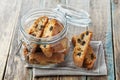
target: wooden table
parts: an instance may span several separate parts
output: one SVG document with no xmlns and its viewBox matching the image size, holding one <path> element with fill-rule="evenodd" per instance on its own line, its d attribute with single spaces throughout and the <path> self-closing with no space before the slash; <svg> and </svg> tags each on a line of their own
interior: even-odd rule
<svg viewBox="0 0 120 80">
<path fill-rule="evenodd" d="M 120 60 L 119 62 L 120 56 L 120 49 L 119 51 L 120 45 L 119 46 L 120 40 L 120 34 L 119 36 L 120 30 L 120 22 L 119 24 L 120 18 L 120 1 L 118 0 L 4 0 L 0 1 L 0 22 L 1 26 L 0 27 L 0 80 L 116 80 L 114 79 L 119 80 L 120 78 Z M 51 76 L 45 77 L 33 78 L 32 75 L 32 70 L 31 70 L 24 68 L 23 62 L 21 62 L 19 58 L 15 56 L 14 51 L 17 45 L 14 44 L 18 41 L 15 41 L 15 38 L 17 38 L 16 33 L 17 35 L 16 30 L 18 30 L 18 26 L 20 26 L 20 20 L 23 15 L 30 10 L 36 8 L 47 8 L 52 7 L 50 8 L 55 8 L 58 3 L 60 3 L 68 5 L 78 10 L 83 9 L 89 12 L 90 16 L 91 16 L 92 22 L 91 27 L 89 27 L 90 30 L 94 32 L 93 40 L 99 40 L 103 41 L 105 50 L 105 54 L 108 72 L 108 75 L 106 76 L 57 76 L 49 77 Z"/>
</svg>

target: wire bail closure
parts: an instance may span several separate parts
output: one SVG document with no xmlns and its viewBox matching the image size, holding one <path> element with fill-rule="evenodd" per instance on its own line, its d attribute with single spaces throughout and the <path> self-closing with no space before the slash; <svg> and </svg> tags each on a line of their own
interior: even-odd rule
<svg viewBox="0 0 120 80">
<path fill-rule="evenodd" d="M 59 4 L 58 3 L 57 8 L 53 9 L 56 11 L 61 13 L 66 17 L 67 21 L 67 23 L 77 26 L 82 27 L 88 27 L 91 22 L 90 16 L 86 11 L 82 10 L 77 11 L 69 6 L 63 5 L 64 4 Z"/>
</svg>

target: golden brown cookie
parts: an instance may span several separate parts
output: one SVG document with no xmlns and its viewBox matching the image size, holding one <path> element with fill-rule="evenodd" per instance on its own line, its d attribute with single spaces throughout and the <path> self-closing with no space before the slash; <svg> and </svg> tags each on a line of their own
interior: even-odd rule
<svg viewBox="0 0 120 80">
<path fill-rule="evenodd" d="M 53 57 L 47 57 L 41 52 L 42 53 L 38 52 L 40 53 L 33 53 L 29 55 L 29 62 L 33 64 L 44 64 L 42 65 L 46 64 L 55 63 L 53 64 L 57 63 L 60 63 L 64 61 L 64 54 L 55 54 L 51 56 Z"/>
<path fill-rule="evenodd" d="M 46 57 L 42 52 L 38 52 L 32 53 L 28 55 L 27 56 L 28 52 L 28 51 L 25 47 L 24 50 L 24 55 L 25 57 L 28 56 L 28 62 L 32 64 L 39 64 L 43 65 L 53 63 L 55 64 L 60 63 L 64 61 L 64 54 L 57 54 L 57 53 L 53 55 L 51 56 L 53 57 Z"/>
<path fill-rule="evenodd" d="M 87 51 L 84 62 L 83 63 L 83 67 L 88 68 L 86 69 L 91 69 L 93 66 L 96 60 L 96 56 L 91 46 L 89 45 L 88 49 L 87 50 Z M 79 36 L 73 36 L 72 38 L 72 42 L 74 46 L 79 45 L 78 42 L 80 41 Z"/>
<path fill-rule="evenodd" d="M 73 44 L 75 45 L 73 53 L 73 60 L 76 66 L 81 67 L 83 66 L 83 64 L 85 57 L 87 53 L 87 51 L 89 44 L 90 41 L 92 36 L 92 32 L 88 31 L 81 33 L 78 37 L 77 36 L 74 37 L 72 39 Z M 75 38 L 77 37 L 77 38 L 77 39 Z"/>
<path fill-rule="evenodd" d="M 68 44 L 68 38 L 64 37 L 66 38 L 64 38 L 57 42 L 51 45 L 53 52 L 54 53 L 62 53 L 66 55 L 67 54 L 69 49 Z"/>
<path fill-rule="evenodd" d="M 68 48 L 69 50 L 68 45 L 68 38 L 64 37 L 66 38 L 64 38 L 53 44 L 47 45 L 42 45 L 41 47 L 43 52 L 46 52 L 47 51 L 46 55 L 47 57 L 50 56 L 50 58 L 53 54 L 60 53 L 61 54 L 62 53 L 66 55 L 68 52 Z"/>
<path fill-rule="evenodd" d="M 34 43 L 32 43 L 28 45 L 25 43 L 23 43 L 23 46 L 26 48 L 30 47 L 28 48 L 31 50 L 28 50 L 32 53 L 41 51 L 40 47 L 39 46 L 41 45 Z"/>
<path fill-rule="evenodd" d="M 87 53 L 84 60 L 83 67 L 84 67 L 88 69 L 94 68 L 93 67 L 96 60 L 96 56 L 91 46 L 89 46 L 88 49 Z"/>
<path fill-rule="evenodd" d="M 44 16 L 40 17 L 34 21 L 33 25 L 29 28 L 28 33 L 32 35 L 38 37 L 36 38 L 40 38 L 42 35 L 44 28 L 46 25 L 48 21 L 48 17 Z"/>
<path fill-rule="evenodd" d="M 63 29 L 63 25 L 55 19 L 50 19 L 48 23 L 46 25 L 43 32 L 42 36 L 43 38 L 50 37 L 56 35 L 62 31 Z M 51 44 L 47 45 L 40 45 L 40 47 L 42 50 L 42 52 L 46 55 L 44 56 L 51 57 L 53 53 L 53 48 L 51 46 L 53 45 Z"/>
<path fill-rule="evenodd" d="M 63 30 L 63 26 L 60 22 L 55 19 L 50 19 L 48 23 L 46 25 L 43 32 L 42 37 L 44 37 L 44 38 L 53 36 L 59 33 Z"/>
</svg>

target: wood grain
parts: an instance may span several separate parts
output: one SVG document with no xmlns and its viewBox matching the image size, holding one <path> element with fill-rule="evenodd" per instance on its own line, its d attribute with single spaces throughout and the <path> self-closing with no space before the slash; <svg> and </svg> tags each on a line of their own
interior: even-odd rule
<svg viewBox="0 0 120 80">
<path fill-rule="evenodd" d="M 24 62 L 20 60 L 20 58 L 15 55 L 17 54 L 14 53 L 16 49 L 16 46 L 18 46 L 17 42 L 18 40 L 18 26 L 20 26 L 20 21 L 22 16 L 28 11 L 32 8 L 33 8 L 33 5 L 30 4 L 34 3 L 29 1 L 24 0 L 24 2 L 19 1 L 17 2 L 22 4 L 21 7 L 22 5 L 21 10 L 19 13 L 20 13 L 20 14 L 18 18 L 17 17 L 17 21 L 18 22 L 14 23 L 18 25 L 15 25 L 15 27 L 12 39 L 12 44 L 11 42 L 12 45 L 11 46 L 9 55 L 7 64 L 6 71 L 4 76 L 4 80 L 32 80 L 32 70 L 29 69 L 29 70 L 24 67 Z M 36 5 L 35 2 L 34 5 Z M 27 5 L 27 7 L 24 6 Z M 29 2 L 29 6 L 28 4 Z"/>
<path fill-rule="evenodd" d="M 114 66 L 113 55 L 113 51 L 112 38 L 112 34 L 111 27 L 112 29 L 111 22 L 111 13 L 110 0 L 91 0 L 90 3 L 90 7 L 89 5 L 91 18 L 92 19 L 92 23 L 91 27 L 88 28 L 93 31 L 94 34 L 93 39 L 94 40 L 99 40 L 103 41 L 104 44 L 105 54 L 107 64 L 108 72 L 108 76 L 93 77 L 89 77 L 86 79 L 91 80 L 114 80 L 115 76 L 114 78 Z"/>
<path fill-rule="evenodd" d="M 120 77 L 120 67 L 119 63 L 120 63 L 119 59 L 120 57 L 119 52 L 120 54 L 119 47 L 120 47 L 119 44 L 120 36 L 118 35 L 120 30 L 119 26 L 119 22 L 120 16 L 119 18 L 120 13 L 119 8 L 120 8 L 120 4 L 117 0 L 117 5 L 116 3 L 115 5 L 113 0 L 111 1 L 112 3 L 112 19 L 111 17 L 111 11 L 110 0 L 53 0 L 9 0 L 5 0 L 0 2 L 0 14 L 1 12 L 0 19 L 0 24 L 1 22 L 0 31 L 0 42 L 1 46 L 0 53 L 0 80 L 2 80 L 2 78 L 5 80 L 87 80 L 114 80 L 115 76 L 114 71 L 113 52 L 112 34 L 112 25 L 113 27 L 113 32 L 115 60 L 116 80 L 118 80 Z M 44 8 L 55 8 L 58 3 L 62 3 L 70 6 L 78 10 L 83 9 L 89 12 L 91 16 L 92 22 L 91 27 L 90 25 L 89 29 L 94 32 L 93 40 L 99 40 L 103 41 L 105 50 L 105 54 L 108 70 L 108 76 L 99 76 L 95 77 L 85 76 L 57 76 L 49 77 L 51 76 L 45 77 L 33 78 L 32 71 L 31 69 L 26 69 L 24 66 L 24 64 L 14 53 L 15 48 L 16 50 L 18 34 L 17 32 L 18 30 L 18 26 L 20 26 L 20 21 L 21 17 L 29 11 L 29 10 L 37 8 L 41 9 Z M 69 24 L 69 29 L 75 31 L 72 33 L 79 34 L 77 33 L 76 32 L 77 28 L 73 28 L 76 27 Z M 81 29 L 81 31 L 85 30 L 86 29 Z M 112 20 L 113 17 L 113 25 L 111 18 Z"/>
<path fill-rule="evenodd" d="M 119 1 L 117 5 L 116 3 L 115 5 L 114 0 L 111 0 L 112 9 L 111 7 L 112 11 L 113 25 L 113 35 L 114 47 L 114 51 L 115 55 L 114 53 L 115 65 L 115 70 L 116 76 L 115 74 L 116 80 L 119 80 L 120 78 L 120 59 L 119 61 L 120 57 L 120 48 L 119 50 L 120 46 L 120 34 L 119 36 L 120 32 L 120 3 Z"/>
<path fill-rule="evenodd" d="M 21 5 L 21 3 L 19 3 L 15 0 L 8 0 L 10 1 L 6 0 L 2 0 L 4 1 L 0 1 L 0 15 L 1 13 L 0 18 L 0 25 L 1 23 L 0 30 L 0 45 L 1 43 L 0 48 L 0 80 L 2 80 L 2 79 L 4 75 L 5 67 L 6 69 L 7 58 L 9 55 L 9 50 L 11 43 L 10 43 L 12 38 L 12 34 L 15 26 L 16 24 L 16 22 L 18 18 Z"/>
</svg>

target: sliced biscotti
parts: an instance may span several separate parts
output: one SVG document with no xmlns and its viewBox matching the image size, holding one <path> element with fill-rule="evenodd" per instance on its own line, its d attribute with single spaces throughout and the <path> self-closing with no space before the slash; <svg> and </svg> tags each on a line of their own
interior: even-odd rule
<svg viewBox="0 0 120 80">
<path fill-rule="evenodd" d="M 74 39 L 73 37 L 72 41 L 75 46 L 73 53 L 73 60 L 76 66 L 81 67 L 83 66 L 83 64 L 85 57 L 87 53 L 87 51 L 89 44 L 90 41 L 92 36 L 92 32 L 88 31 L 81 33 L 78 38 L 79 39 L 75 40 Z"/>
<path fill-rule="evenodd" d="M 53 36 L 59 33 L 63 30 L 63 26 L 60 22 L 55 19 L 50 19 L 48 23 L 46 25 L 43 32 L 42 37 L 44 38 Z"/>
<path fill-rule="evenodd" d="M 42 45 L 41 48 L 43 52 L 45 52 L 47 53 L 43 53 L 46 54 L 47 57 L 51 56 L 50 57 L 55 54 L 58 53 L 62 54 L 60 53 L 62 53 L 66 55 L 68 51 L 68 38 L 64 37 L 66 38 L 64 38 L 53 44 L 47 45 Z M 46 51 L 47 51 L 48 52 L 46 52 Z"/>
<path fill-rule="evenodd" d="M 53 53 L 53 51 L 51 45 L 49 45 L 43 44 L 45 45 L 40 45 L 40 47 L 42 51 L 46 57 L 51 57 Z"/>
<path fill-rule="evenodd" d="M 45 38 L 50 37 L 56 35 L 62 31 L 63 29 L 63 25 L 55 19 L 50 19 L 48 23 L 46 25 L 43 32 L 42 37 Z M 52 49 L 51 45 L 40 45 L 40 47 L 45 55 L 48 57 L 51 57 L 53 53 L 53 49 Z"/>
<path fill-rule="evenodd" d="M 38 38 L 41 37 L 43 32 L 44 28 L 46 25 L 48 21 L 48 17 L 44 16 L 42 16 L 40 17 L 34 21 L 33 25 L 29 28 L 28 33 Z"/>
<path fill-rule="evenodd" d="M 28 48 L 29 52 L 33 53 L 37 51 L 41 51 L 41 48 L 40 50 L 39 44 L 33 43 L 29 44 L 29 45 L 24 42 L 23 45 L 25 48 Z"/>
<path fill-rule="evenodd" d="M 96 56 L 91 46 L 89 46 L 87 52 L 87 53 L 84 60 L 83 67 L 84 67 L 88 69 L 94 68 L 93 67 L 96 60 Z"/>
<path fill-rule="evenodd" d="M 40 51 L 36 51 L 36 52 L 29 54 L 29 52 L 28 49 L 26 47 L 23 48 L 23 54 L 27 61 L 31 64 L 41 64 L 42 65 L 50 64 L 50 63 L 57 64 L 57 63 L 60 63 L 64 61 L 65 54 L 62 53 L 60 54 L 59 53 L 56 53 L 50 57 L 46 57 L 43 52 Z M 40 50 L 38 49 L 38 50 Z M 28 55 L 29 54 L 29 55 Z"/>
<path fill-rule="evenodd" d="M 55 54 L 51 57 L 46 57 L 42 52 L 39 52 L 35 53 L 31 53 L 29 56 L 29 63 L 34 64 L 44 64 L 55 63 L 53 64 L 57 63 L 60 63 L 64 61 L 64 54 Z"/>
<path fill-rule="evenodd" d="M 89 44 L 89 47 L 88 47 L 86 55 L 83 63 L 83 67 L 88 68 L 86 69 L 91 69 L 93 66 L 96 60 L 96 56 L 91 46 Z M 74 46 L 79 45 L 78 42 L 79 44 L 80 40 L 79 36 L 73 36 L 72 38 L 72 42 Z"/>
<path fill-rule="evenodd" d="M 55 53 L 62 53 L 66 55 L 69 49 L 68 44 L 68 37 L 67 39 L 66 37 L 62 39 L 55 43 L 51 45 L 53 51 L 53 55 Z"/>
<path fill-rule="evenodd" d="M 42 65 L 49 64 L 49 63 L 54 63 L 55 64 L 55 63 L 60 63 L 64 61 L 64 57 L 65 55 L 64 54 L 59 54 L 59 53 L 58 54 L 57 53 L 53 55 L 52 57 L 46 57 L 43 53 L 39 51 L 39 52 L 31 53 L 30 55 L 29 52 L 27 48 L 22 49 L 24 50 L 23 53 L 24 55 L 27 58 L 27 60 L 29 63 L 31 63 L 31 64 L 42 64 Z M 28 54 L 29 54 L 29 55 Z"/>
</svg>

